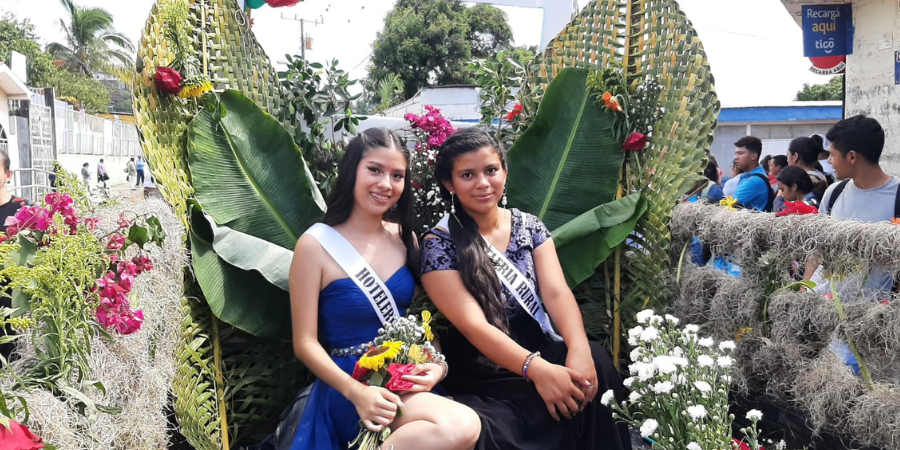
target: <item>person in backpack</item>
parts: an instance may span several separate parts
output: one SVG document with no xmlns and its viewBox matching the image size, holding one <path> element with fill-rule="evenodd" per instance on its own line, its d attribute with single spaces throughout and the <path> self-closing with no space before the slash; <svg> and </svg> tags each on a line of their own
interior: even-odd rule
<svg viewBox="0 0 900 450">
<path fill-rule="evenodd" d="M 745 208 L 761 211 L 772 211 L 774 196 L 767 174 L 759 162 L 762 151 L 762 143 L 759 138 L 752 136 L 744 136 L 735 143 L 735 166 L 743 173 L 740 177 L 734 196 L 738 204 Z"/>
<path fill-rule="evenodd" d="M 851 219 L 864 222 L 882 222 L 900 216 L 900 180 L 884 172 L 879 162 L 884 147 L 885 137 L 882 127 L 876 120 L 862 115 L 858 115 L 840 121 L 831 128 L 825 136 L 829 142 L 830 162 L 834 169 L 836 177 L 843 180 L 830 186 L 824 194 L 818 213 L 841 219 Z M 824 274 L 819 257 L 814 257 L 807 263 L 804 279 L 814 281 L 818 293 L 834 293 L 843 303 L 874 302 L 890 298 L 894 285 L 894 272 L 880 266 L 873 266 L 867 270 L 849 274 L 842 274 L 841 280 L 832 280 Z M 829 348 L 857 373 L 859 369 L 858 362 L 847 344 L 834 334 Z"/>
<path fill-rule="evenodd" d="M 827 188 L 820 203 L 819 212 L 840 219 L 852 219 L 864 222 L 882 222 L 900 216 L 900 180 L 884 172 L 879 163 L 885 140 L 883 129 L 875 119 L 859 115 L 838 122 L 828 132 L 826 136 L 829 141 L 830 162 L 841 181 Z M 836 290 L 844 302 L 851 302 L 866 299 L 879 299 L 887 297 L 893 288 L 893 273 L 876 265 L 866 274 L 861 273 L 845 277 L 841 283 L 836 283 Z M 822 274 L 819 258 L 813 258 L 807 265 L 805 279 L 816 282 L 818 291 L 825 293 L 831 292 L 829 281 Z"/>
</svg>

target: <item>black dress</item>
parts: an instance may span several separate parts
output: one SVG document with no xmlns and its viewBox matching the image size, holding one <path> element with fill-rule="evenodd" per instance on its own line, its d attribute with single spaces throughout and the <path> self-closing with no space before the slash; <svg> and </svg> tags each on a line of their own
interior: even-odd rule
<svg viewBox="0 0 900 450">
<path fill-rule="evenodd" d="M 534 384 L 527 381 L 521 376 L 497 365 L 485 357 L 454 328 L 448 331 L 441 334 L 441 346 L 451 370 L 441 386 L 456 400 L 474 409 L 481 418 L 482 432 L 475 450 L 581 450 L 592 449 L 615 450 L 631 449 L 627 425 L 615 423 L 609 408 L 600 404 L 599 397 L 610 388 L 619 402 L 624 400 L 622 381 L 605 349 L 595 343 L 590 342 L 598 377 L 596 400 L 571 419 L 553 420 Z M 532 251 L 550 238 L 550 233 L 541 221 L 534 216 L 512 208 L 512 227 L 510 243 L 504 255 L 537 287 Z M 536 321 L 522 309 L 504 288 L 504 297 L 509 304 L 508 328 L 510 337 L 528 351 L 540 351 L 544 360 L 564 366 L 567 353 L 565 344 L 547 339 Z M 441 229 L 434 229 L 429 233 L 438 238 L 422 240 L 422 274 L 439 270 L 458 270 L 456 250 L 448 234 Z"/>
</svg>

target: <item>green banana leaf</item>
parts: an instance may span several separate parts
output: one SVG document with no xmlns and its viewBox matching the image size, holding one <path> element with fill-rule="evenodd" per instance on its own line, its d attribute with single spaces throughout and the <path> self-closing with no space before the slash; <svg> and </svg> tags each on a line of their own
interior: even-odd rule
<svg viewBox="0 0 900 450">
<path fill-rule="evenodd" d="M 637 193 L 599 206 L 585 213 L 553 231 L 553 237 L 567 283 L 571 289 L 590 277 L 604 260 L 612 254 L 616 246 L 623 242 L 633 231 L 637 222 L 647 210 L 647 202 Z"/>
<path fill-rule="evenodd" d="M 289 291 L 289 271 L 294 252 L 251 235 L 234 230 L 227 227 L 217 225 L 210 216 L 203 214 L 208 223 L 213 235 L 212 247 L 216 254 L 223 260 L 231 265 L 244 270 L 253 270 L 259 272 L 267 281 L 285 291 Z M 252 247 L 253 251 L 246 251 Z"/>
<path fill-rule="evenodd" d="M 277 120 L 263 111 L 251 100 L 238 91 L 226 90 L 215 100 L 214 93 L 205 98 L 205 107 L 192 121 L 188 130 L 188 159 L 196 197 L 205 212 L 219 224 L 292 250 L 302 232 L 320 219 L 325 208 L 323 199 L 299 151 L 290 135 Z"/>
<path fill-rule="evenodd" d="M 212 312 L 221 320 L 237 328 L 261 338 L 287 340 L 291 339 L 291 316 L 289 296 L 287 292 L 267 281 L 263 275 L 256 271 L 241 269 L 230 264 L 217 255 L 213 248 L 214 234 L 209 222 L 199 204 L 193 200 L 188 200 L 188 206 L 191 218 L 190 236 L 192 264 L 195 275 Z"/>
<path fill-rule="evenodd" d="M 565 69 L 549 84 L 533 122 L 511 148 L 508 156 L 509 176 L 507 184 L 508 196 L 511 205 L 538 216 L 551 229 L 555 229 L 593 208 L 615 200 L 625 153 L 613 136 L 613 115 L 596 106 L 586 86 L 588 69 Z"/>
</svg>

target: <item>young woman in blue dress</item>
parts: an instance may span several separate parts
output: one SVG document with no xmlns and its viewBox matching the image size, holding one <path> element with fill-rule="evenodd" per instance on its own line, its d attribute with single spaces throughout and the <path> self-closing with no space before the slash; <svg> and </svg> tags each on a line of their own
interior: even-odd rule
<svg viewBox="0 0 900 450">
<path fill-rule="evenodd" d="M 550 232 L 536 216 L 514 209 L 504 209 L 507 172 L 505 153 L 495 139 L 482 130 L 472 128 L 455 131 L 438 151 L 434 172 L 444 197 L 451 200 L 451 212 L 422 240 L 422 284 L 430 298 L 452 325 L 441 337 L 442 351 L 453 369 L 442 385 L 455 400 L 476 410 L 483 424 L 476 449 L 531 450 L 624 450 L 631 448 L 627 426 L 615 422 L 610 409 L 594 401 L 598 393 L 614 390 L 616 401 L 624 400 L 622 381 L 605 349 L 587 339 L 579 307 L 566 283 Z"/>
<path fill-rule="evenodd" d="M 382 450 L 467 450 L 472 448 L 480 432 L 480 421 L 472 409 L 429 392 L 447 373 L 447 365 L 428 363 L 418 366 L 416 373 L 403 378 L 416 384 L 409 391 L 396 394 L 379 387 L 366 385 L 350 377 L 356 362 L 383 324 L 371 301 L 316 238 L 307 232 L 298 240 L 290 271 L 290 291 L 294 349 L 297 356 L 316 377 L 293 441 L 292 450 L 344 450 L 359 431 L 358 423 L 375 432 L 390 426 L 392 432 L 382 446 Z M 414 294 L 418 259 L 417 243 L 413 234 L 413 204 L 409 173 L 409 151 L 395 134 L 383 129 L 369 129 L 356 136 L 348 145 L 339 166 L 337 183 L 328 201 L 323 223 L 328 225 L 353 247 L 390 291 L 400 315 L 404 314 Z"/>
</svg>

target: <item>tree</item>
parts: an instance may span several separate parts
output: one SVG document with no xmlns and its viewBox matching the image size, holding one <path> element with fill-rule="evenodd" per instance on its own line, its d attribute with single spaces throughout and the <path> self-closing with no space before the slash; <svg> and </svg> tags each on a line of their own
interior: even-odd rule
<svg viewBox="0 0 900 450">
<path fill-rule="evenodd" d="M 804 83 L 803 87 L 797 94 L 795 100 L 800 101 L 839 101 L 843 100 L 844 78 L 843 74 L 834 77 L 825 84 L 812 85 Z"/>
<path fill-rule="evenodd" d="M 33 25 L 27 20 L 19 22 L 12 14 L 6 14 L 0 20 L 0 60 L 9 62 L 11 51 L 16 51 L 26 56 L 28 77 L 26 82 L 29 86 L 55 88 L 57 98 L 64 98 L 84 109 L 90 113 L 106 112 L 110 101 L 109 91 L 102 83 L 89 77 L 68 72 L 53 65 L 51 56 L 41 50 Z"/>
<path fill-rule="evenodd" d="M 59 0 L 68 11 L 68 22 L 60 18 L 60 24 L 66 35 L 66 43 L 51 43 L 47 49 L 50 54 L 65 61 L 67 68 L 71 71 L 85 75 L 90 76 L 97 70 L 108 69 L 113 66 L 129 64 L 131 59 L 129 52 L 134 52 L 134 47 L 125 35 L 114 30 L 112 14 L 101 8 L 87 8 L 75 5 L 72 0 Z"/>
<path fill-rule="evenodd" d="M 455 0 L 398 0 L 394 8 L 385 19 L 385 25 L 373 44 L 374 49 L 368 79 L 376 83 L 392 73 L 399 75 L 404 85 L 404 98 L 410 98 L 422 88 L 431 84 L 445 85 L 471 83 L 473 78 L 465 66 L 472 58 L 489 58 L 500 49 L 508 47 L 512 34 L 504 12 L 490 5 L 480 4 L 470 8 Z"/>
<path fill-rule="evenodd" d="M 13 49 L 27 57 L 27 67 L 28 79 L 23 81 L 30 85 L 41 85 L 55 68 L 52 63 L 52 59 L 49 55 L 42 51 L 33 25 L 27 19 L 19 22 L 15 16 L 7 12 L 0 20 L 0 61 L 5 61 L 8 65 Z"/>
</svg>

